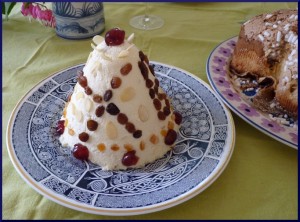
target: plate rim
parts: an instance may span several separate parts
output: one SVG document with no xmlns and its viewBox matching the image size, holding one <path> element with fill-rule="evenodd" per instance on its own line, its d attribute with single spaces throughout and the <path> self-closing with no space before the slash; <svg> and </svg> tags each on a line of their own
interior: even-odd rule
<svg viewBox="0 0 300 222">
<path fill-rule="evenodd" d="M 206 67 L 206 73 L 209 81 L 213 89 L 216 93 L 219 98 L 225 103 L 227 107 L 241 118 L 246 122 L 263 133 L 272 138 L 288 146 L 297 150 L 298 150 L 298 145 L 297 145 L 282 138 L 277 136 L 273 133 L 260 126 L 252 120 L 244 115 L 240 111 L 236 109 L 236 107 L 231 104 L 222 94 L 218 89 L 215 83 L 212 79 L 212 77 L 209 70 L 209 66 L 211 59 L 212 54 L 222 45 L 227 42 L 234 39 L 238 38 L 238 36 L 234 36 L 232 37 L 227 39 L 218 44 L 211 52 L 207 60 Z M 254 109 L 258 112 L 262 115 L 260 110 Z M 264 117 L 269 119 L 268 117 L 264 116 Z M 254 108 L 253 106 L 250 107 Z M 241 99 L 244 101 L 242 98 Z"/>
<path fill-rule="evenodd" d="M 17 103 L 11 113 L 6 130 L 6 144 L 9 157 L 14 167 L 23 180 L 42 196 L 47 198 L 55 203 L 74 210 L 81 212 L 89 213 L 97 215 L 118 216 L 125 216 L 146 214 L 156 212 L 167 209 L 187 201 L 206 190 L 215 180 L 217 180 L 226 168 L 231 159 L 235 146 L 236 134 L 234 121 L 230 111 L 223 103 L 218 96 L 213 90 L 211 86 L 195 75 L 185 70 L 172 65 L 170 65 L 154 61 L 150 61 L 150 63 L 159 65 L 180 71 L 186 74 L 202 84 L 214 95 L 215 95 L 218 101 L 224 109 L 225 114 L 228 119 L 229 132 L 228 141 L 224 146 L 228 149 L 225 156 L 222 157 L 216 167 L 208 177 L 203 181 L 202 186 L 198 187 L 200 183 L 195 187 L 174 198 L 153 205 L 131 208 L 126 208 L 122 209 L 118 208 L 99 208 L 83 206 L 80 203 L 76 204 L 64 198 L 54 194 L 49 190 L 42 186 L 29 175 L 15 155 L 15 150 L 11 141 L 11 136 L 13 125 L 17 112 L 25 101 L 27 97 L 33 90 L 38 88 L 43 82 L 46 82 L 54 76 L 73 68 L 84 65 L 86 63 L 82 63 L 64 68 L 49 75 L 37 83 L 29 90 L 21 98 Z"/>
</svg>

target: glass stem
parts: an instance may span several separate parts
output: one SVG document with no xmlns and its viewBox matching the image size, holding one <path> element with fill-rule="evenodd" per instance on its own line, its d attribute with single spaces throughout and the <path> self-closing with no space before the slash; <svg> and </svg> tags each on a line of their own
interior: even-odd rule
<svg viewBox="0 0 300 222">
<path fill-rule="evenodd" d="M 144 23 L 145 25 L 150 21 L 149 14 L 149 6 L 148 2 L 146 2 L 145 11 L 144 19 Z"/>
</svg>

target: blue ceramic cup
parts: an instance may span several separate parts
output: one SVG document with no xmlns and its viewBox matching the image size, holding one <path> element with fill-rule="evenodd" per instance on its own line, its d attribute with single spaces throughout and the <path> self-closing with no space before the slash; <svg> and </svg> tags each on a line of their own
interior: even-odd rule
<svg viewBox="0 0 300 222">
<path fill-rule="evenodd" d="M 105 25 L 105 20 L 104 16 L 103 3 L 95 2 L 52 2 L 52 8 L 53 12 L 56 22 L 56 31 L 57 35 L 63 38 L 70 39 L 81 39 L 90 38 L 94 36 L 103 32 Z"/>
</svg>

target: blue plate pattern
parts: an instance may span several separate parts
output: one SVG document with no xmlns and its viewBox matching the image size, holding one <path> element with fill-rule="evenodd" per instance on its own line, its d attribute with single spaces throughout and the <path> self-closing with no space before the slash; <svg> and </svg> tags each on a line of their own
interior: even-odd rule
<svg viewBox="0 0 300 222">
<path fill-rule="evenodd" d="M 174 206 L 191 198 L 201 192 L 215 180 L 225 168 L 231 156 L 234 147 L 235 131 L 231 115 L 218 98 L 206 84 L 183 70 L 156 62 L 152 62 L 161 86 L 171 98 L 173 107 L 182 114 L 183 120 L 176 146 L 162 158 L 139 169 L 134 169 L 118 171 L 102 171 L 100 167 L 89 162 L 83 162 L 74 158 L 69 149 L 61 146 L 55 133 L 55 126 L 61 115 L 66 100 L 76 83 L 76 73 L 83 68 L 84 64 L 78 65 L 54 74 L 39 84 L 22 99 L 15 109 L 11 117 L 8 128 L 7 139 L 9 154 L 14 165 L 25 181 L 40 193 L 58 203 L 73 209 L 96 214 L 111 215 L 130 215 L 148 213 Z"/>
</svg>

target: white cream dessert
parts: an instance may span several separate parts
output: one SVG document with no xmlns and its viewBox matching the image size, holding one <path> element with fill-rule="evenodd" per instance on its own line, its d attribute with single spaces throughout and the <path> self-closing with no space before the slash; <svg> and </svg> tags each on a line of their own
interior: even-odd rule
<svg viewBox="0 0 300 222">
<path fill-rule="evenodd" d="M 153 68 L 149 64 L 148 58 L 132 42 L 134 38 L 133 34 L 125 41 L 125 32 L 119 29 L 113 29 L 106 33 L 105 39 L 100 36 L 96 36 L 92 39 L 96 45 L 91 44 L 94 49 L 90 54 L 74 88 L 73 93 L 65 107 L 62 118 L 59 122 L 61 129 L 60 141 L 62 145 L 72 148 L 74 156 L 80 159 L 88 159 L 92 162 L 102 167 L 103 170 L 114 170 L 132 168 L 138 168 L 159 158 L 169 151 L 175 142 L 181 121 L 181 115 L 172 109 L 168 97 L 159 86 L 159 82 L 156 78 Z"/>
</svg>

